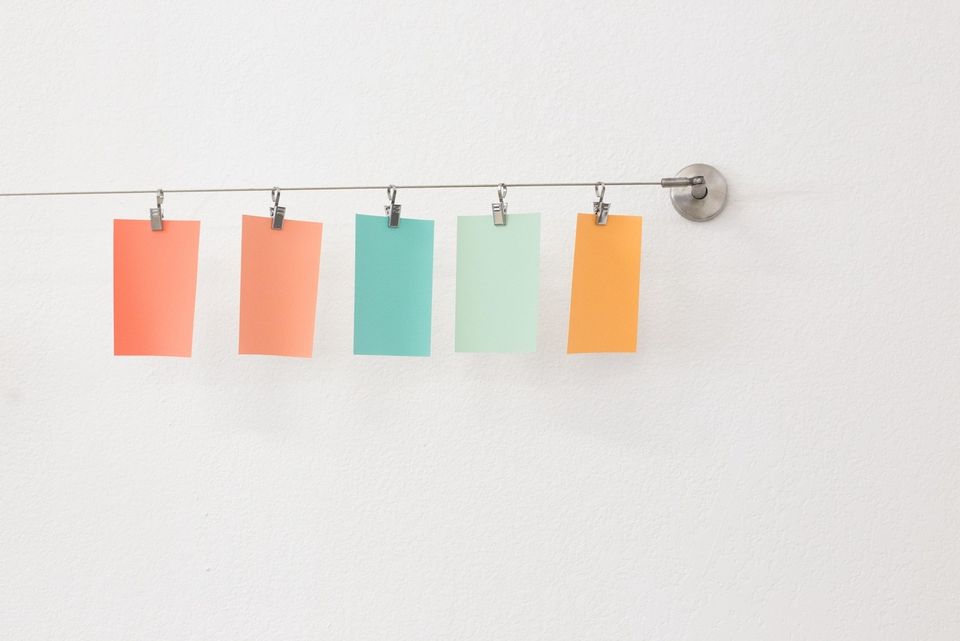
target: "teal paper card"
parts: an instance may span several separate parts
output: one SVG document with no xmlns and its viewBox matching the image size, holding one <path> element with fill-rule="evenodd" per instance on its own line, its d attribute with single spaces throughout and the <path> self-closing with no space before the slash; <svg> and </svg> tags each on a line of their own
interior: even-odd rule
<svg viewBox="0 0 960 641">
<path fill-rule="evenodd" d="M 388 228 L 386 215 L 358 215 L 356 220 L 354 354 L 420 356 L 430 356 L 434 231 L 434 221 L 402 218 L 397 228 Z"/>
<path fill-rule="evenodd" d="M 459 352 L 536 352 L 539 287 L 540 214 L 508 214 L 506 226 L 494 226 L 491 215 L 458 217 L 455 350 Z"/>
</svg>

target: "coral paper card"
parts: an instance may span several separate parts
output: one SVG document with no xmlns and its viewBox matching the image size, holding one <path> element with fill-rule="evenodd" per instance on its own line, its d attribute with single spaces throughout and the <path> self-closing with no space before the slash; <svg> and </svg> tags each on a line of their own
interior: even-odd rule
<svg viewBox="0 0 960 641">
<path fill-rule="evenodd" d="M 430 356 L 434 229 L 434 221 L 402 218 L 397 228 L 388 228 L 386 216 L 356 215 L 354 354 Z"/>
<path fill-rule="evenodd" d="M 457 352 L 535 352 L 536 348 L 538 306 L 540 214 L 509 214 L 506 225 L 495 226 L 490 215 L 458 217 L 457 240 L 456 311 L 455 348 Z"/>
<path fill-rule="evenodd" d="M 305 357 L 311 357 L 313 349 L 322 229 L 321 223 L 285 219 L 281 230 L 271 229 L 272 218 L 244 215 L 242 223 L 239 353 Z"/>
<path fill-rule="evenodd" d="M 578 214 L 577 222 L 568 341 L 568 353 L 597 352 L 636 352 L 636 343 L 641 255 L 642 216 L 610 215 L 606 226 L 596 225 L 594 214 Z"/>
<path fill-rule="evenodd" d="M 152 231 L 148 220 L 118 220 L 114 221 L 114 342 L 116 355 L 191 356 L 195 303 L 200 221 L 164 221 L 163 231 Z"/>
</svg>

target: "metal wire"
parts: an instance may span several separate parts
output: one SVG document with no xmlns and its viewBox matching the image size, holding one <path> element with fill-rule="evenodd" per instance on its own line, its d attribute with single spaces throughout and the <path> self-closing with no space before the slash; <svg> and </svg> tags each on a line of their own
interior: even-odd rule
<svg viewBox="0 0 960 641">
<path fill-rule="evenodd" d="M 163 193 L 215 193 L 238 192 L 271 192 L 275 189 L 282 191 L 334 191 L 385 190 L 392 187 L 398 190 L 419 189 L 455 189 L 498 188 L 502 185 L 508 188 L 592 187 L 601 183 L 593 182 L 508 183 L 442 184 L 408 185 L 371 185 L 337 186 L 251 187 L 223 188 L 194 188 L 162 189 Z M 135 189 L 130 190 L 62 191 L 38 192 L 16 192 L 0 193 L 0 197 L 69 196 L 157 194 L 158 189 Z M 661 181 L 631 181 L 629 182 L 603 182 L 607 186 L 663 186 Z"/>
</svg>

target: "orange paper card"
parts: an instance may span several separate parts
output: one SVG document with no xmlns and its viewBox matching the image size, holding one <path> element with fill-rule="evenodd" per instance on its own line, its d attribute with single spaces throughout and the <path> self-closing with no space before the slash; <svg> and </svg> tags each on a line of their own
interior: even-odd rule
<svg viewBox="0 0 960 641">
<path fill-rule="evenodd" d="M 568 353 L 597 352 L 636 352 L 636 343 L 641 251 L 642 217 L 636 216 L 610 215 L 606 226 L 596 225 L 594 214 L 578 214 L 577 222 L 568 341 Z"/>
<path fill-rule="evenodd" d="M 138 355 L 191 356 L 192 346 L 200 225 L 200 221 L 164 221 L 163 231 L 152 231 L 149 220 L 114 220 L 114 339 L 116 355 Z"/>
<path fill-rule="evenodd" d="M 241 271 L 239 352 L 243 354 L 261 354 L 304 357 L 312 357 L 321 246 L 322 224 L 286 219 L 281 230 L 272 230 L 270 217 L 243 216 Z"/>
</svg>

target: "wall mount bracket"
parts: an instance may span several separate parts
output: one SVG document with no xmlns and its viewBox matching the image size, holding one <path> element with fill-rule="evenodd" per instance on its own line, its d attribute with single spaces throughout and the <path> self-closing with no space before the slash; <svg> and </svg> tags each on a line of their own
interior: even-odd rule
<svg viewBox="0 0 960 641">
<path fill-rule="evenodd" d="M 677 173 L 676 177 L 664 178 L 661 182 L 662 187 L 671 189 L 671 201 L 676 211 L 687 220 L 698 222 L 706 222 L 715 218 L 723 211 L 727 198 L 727 183 L 724 175 L 711 165 L 699 163 L 686 166 Z"/>
</svg>

